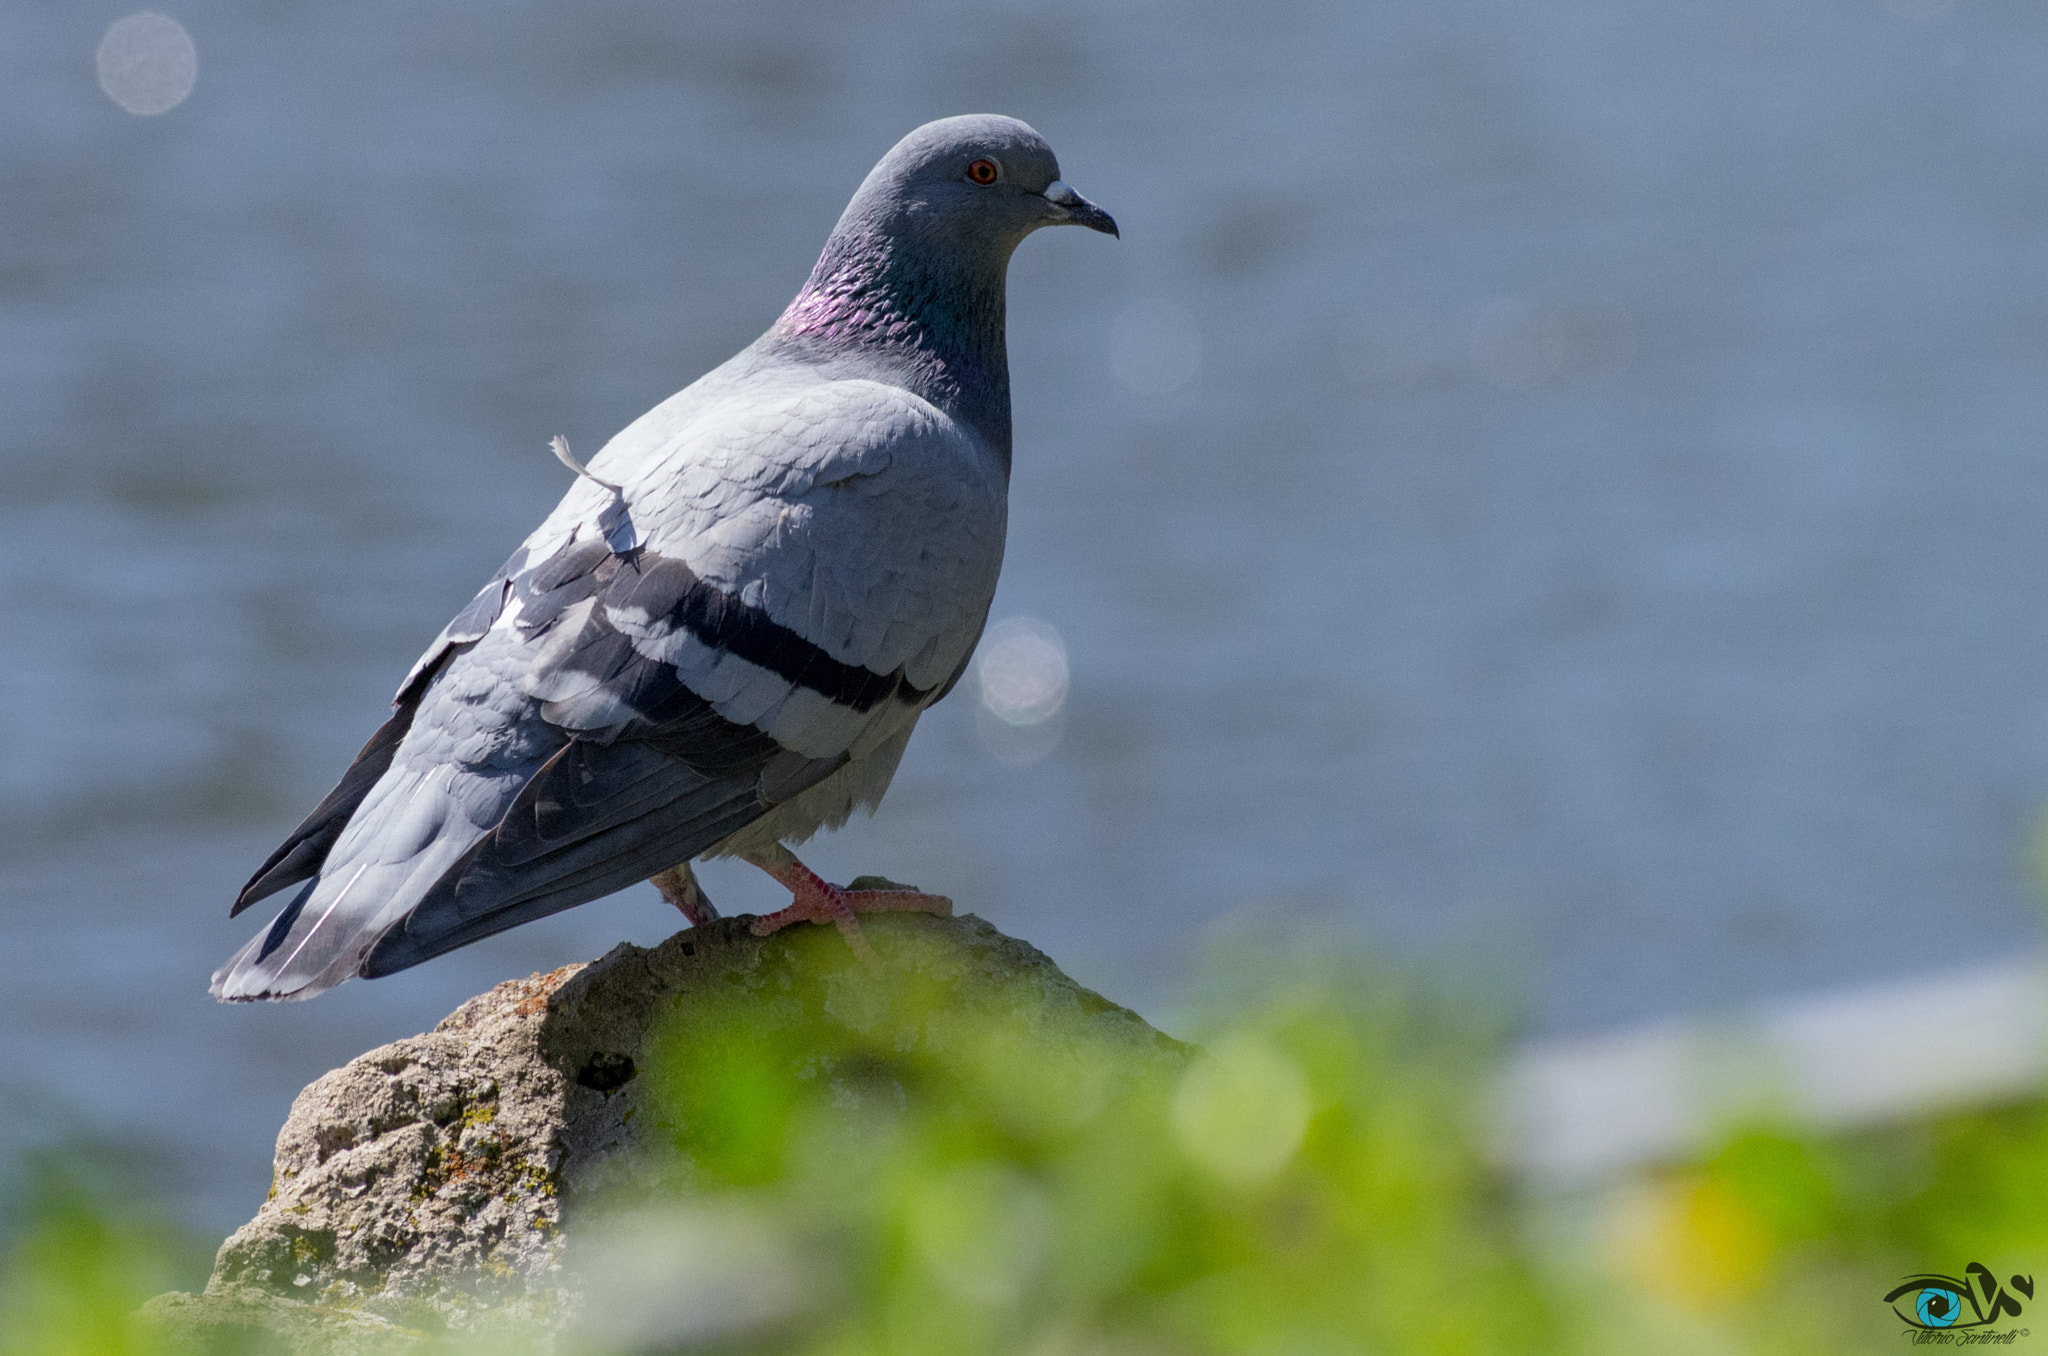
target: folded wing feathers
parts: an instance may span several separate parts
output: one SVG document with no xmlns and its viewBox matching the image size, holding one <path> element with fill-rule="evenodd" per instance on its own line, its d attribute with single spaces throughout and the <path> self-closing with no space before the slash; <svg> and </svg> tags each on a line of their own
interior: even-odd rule
<svg viewBox="0 0 2048 1356">
<path fill-rule="evenodd" d="M 753 408 L 719 428 L 669 416 L 666 435 L 695 442 L 701 454 L 677 463 L 671 445 L 642 450 L 641 468 L 666 465 L 665 484 L 621 472 L 637 423 L 591 464 L 625 484 L 633 547 L 613 551 L 593 525 L 600 497 L 579 481 L 560 508 L 444 631 L 406 680 L 397 712 L 367 745 L 339 784 L 245 887 L 236 910 L 299 881 L 306 887 L 214 977 L 214 993 L 228 999 L 307 997 L 355 973 L 380 975 L 632 883 L 704 851 L 876 744 L 891 740 L 958 675 L 984 618 L 1003 544 L 1002 485 L 968 438 L 915 396 L 873 382 L 833 382 L 796 395 L 782 410 Z M 849 405 L 865 438 L 847 436 Z"/>
<path fill-rule="evenodd" d="M 445 873 L 403 920 L 380 938 L 365 958 L 365 975 L 387 974 L 527 921 L 579 904 L 645 879 L 733 833 L 763 812 L 759 771 L 712 780 L 692 773 L 686 765 L 640 744 L 598 745 L 576 740 L 528 786 L 500 826 L 471 849 L 457 869 Z M 810 785 L 835 769 L 837 761 L 805 761 Z"/>
</svg>

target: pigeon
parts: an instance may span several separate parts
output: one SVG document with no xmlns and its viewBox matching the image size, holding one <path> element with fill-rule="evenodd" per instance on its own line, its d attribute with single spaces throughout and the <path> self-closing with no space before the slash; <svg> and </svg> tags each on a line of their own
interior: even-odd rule
<svg viewBox="0 0 2048 1356">
<path fill-rule="evenodd" d="M 1005 271 L 1014 248 L 1038 227 L 1073 223 L 1116 236 L 1114 219 L 1065 184 L 1048 143 L 1026 123 L 991 114 L 928 122 L 894 145 L 859 186 L 801 291 L 758 341 L 634 421 L 583 465 L 559 439 L 553 447 L 577 478 L 558 506 L 438 635 L 400 685 L 389 717 L 330 791 L 239 892 L 231 914 L 297 886 L 277 916 L 212 976 L 211 993 L 225 1001 L 306 999 L 350 978 L 388 975 L 507 929 L 648 880 L 695 925 L 718 916 L 690 869 L 700 856 L 739 856 L 791 890 L 791 906 L 753 921 L 760 936 L 801 921 L 833 924 L 871 961 L 856 916 L 880 910 L 950 911 L 948 899 L 863 878 L 844 888 L 819 879 L 788 848 L 879 804 L 919 716 L 960 681 L 986 622 L 1003 555 L 1012 439 L 1005 337 Z"/>
</svg>

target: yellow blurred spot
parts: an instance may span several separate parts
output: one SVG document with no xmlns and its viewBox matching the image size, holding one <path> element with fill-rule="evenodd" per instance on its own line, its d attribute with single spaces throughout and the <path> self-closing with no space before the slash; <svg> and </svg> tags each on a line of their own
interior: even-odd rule
<svg viewBox="0 0 2048 1356">
<path fill-rule="evenodd" d="M 1258 1037 L 1242 1035 L 1225 1039 L 1192 1064 L 1182 1079 L 1173 1102 L 1172 1123 L 1177 1139 L 1190 1158 L 1217 1177 L 1239 1185 L 1253 1185 L 1273 1177 L 1288 1164 L 1301 1144 L 1311 1110 L 1307 1083 L 1291 1059 Z"/>
<path fill-rule="evenodd" d="M 1611 1265 L 1626 1281 L 1661 1300 L 1695 1312 L 1721 1308 L 1754 1292 L 1766 1278 L 1775 1249 L 1771 1235 L 1755 1214 L 1727 1187 L 1707 1178 L 1683 1174 L 1641 1183 L 1618 1200 L 1608 1215 L 1606 1235 Z"/>
</svg>

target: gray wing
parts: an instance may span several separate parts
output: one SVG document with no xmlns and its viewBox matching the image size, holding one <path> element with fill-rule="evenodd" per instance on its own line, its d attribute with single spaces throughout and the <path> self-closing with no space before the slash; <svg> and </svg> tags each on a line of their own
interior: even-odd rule
<svg viewBox="0 0 2048 1356">
<path fill-rule="evenodd" d="M 916 399 L 898 391 L 895 415 L 864 381 L 849 396 L 861 419 L 833 421 L 830 393 L 797 392 L 798 414 L 748 401 L 727 421 L 696 419 L 640 459 L 668 469 L 627 483 L 633 532 L 597 529 L 617 512 L 608 495 L 583 482 L 416 666 L 393 717 L 326 800 L 250 882 L 245 902 L 302 880 L 306 884 L 268 927 L 213 977 L 222 999 L 308 997 L 354 974 L 383 975 L 515 925 L 607 894 L 700 853 L 850 761 L 902 734 L 965 661 L 981 626 L 1001 556 L 1001 480 L 956 465 L 978 445 Z M 732 450 L 750 439 L 763 454 L 749 461 Z"/>
<path fill-rule="evenodd" d="M 527 781 L 499 820 L 365 956 L 360 974 L 385 975 L 524 922 L 600 897 L 689 859 L 844 765 L 847 751 L 814 758 L 786 748 L 760 728 L 728 720 L 686 685 L 674 666 L 643 655 L 611 622 L 612 613 L 657 588 L 673 593 L 681 570 L 640 550 L 622 557 L 599 547 L 589 603 L 573 605 L 574 633 L 545 687 L 599 702 L 620 721 L 612 728 L 572 735 Z M 714 637 L 722 628 L 701 618 L 723 596 L 699 583 L 658 615 L 653 629 L 661 633 L 696 620 Z M 743 650 L 761 642 L 793 652 L 802 642 L 735 607 L 724 628 Z M 891 676 L 862 672 L 869 705 L 915 703 L 927 695 Z M 574 700 L 539 704 L 540 719 L 551 726 L 573 717 Z M 546 603 L 522 618 L 546 615 Z M 550 617 L 538 629 L 563 623 Z"/>
<path fill-rule="evenodd" d="M 360 751 L 338 784 L 254 873 L 230 908 L 232 918 L 262 899 L 314 876 L 364 799 L 389 770 L 401 741 L 411 728 L 424 689 L 457 645 L 480 640 L 497 620 L 509 593 L 510 578 L 522 568 L 526 554 L 523 547 L 443 630 L 407 676 L 394 703 L 394 713 Z"/>
</svg>

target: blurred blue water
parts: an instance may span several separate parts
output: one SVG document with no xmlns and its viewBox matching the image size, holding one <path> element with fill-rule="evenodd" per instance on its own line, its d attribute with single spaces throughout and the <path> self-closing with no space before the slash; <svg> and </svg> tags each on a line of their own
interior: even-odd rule
<svg viewBox="0 0 2048 1356">
<path fill-rule="evenodd" d="M 176 7 L 200 54 L 192 98 L 160 119 L 127 115 L 94 85 L 93 47 L 122 9 L 20 0 L 0 10 L 0 835 L 0 1149 L 64 1129 L 153 1145 L 179 1208 L 213 1228 L 244 1218 L 263 1194 L 270 1139 L 300 1085 L 368 1045 L 417 1030 L 492 981 L 663 935 L 675 921 L 646 887 L 309 1006 L 217 1009 L 203 982 L 251 925 L 224 917 L 235 887 L 344 766 L 419 648 L 567 486 L 544 442 L 562 432 L 582 451 L 755 335 L 794 291 L 849 191 L 893 139 L 927 117 L 989 108 L 1029 119 L 1053 140 L 1069 180 L 1117 214 L 1124 241 L 1054 231 L 1023 248 L 1011 276 L 1017 448 L 1010 558 L 995 615 L 1035 614 L 1064 633 L 1074 672 L 1063 745 L 1025 768 L 990 758 L 964 695 L 927 718 L 882 815 L 814 849 L 828 875 L 875 870 L 950 893 L 1117 997 L 1164 1014 L 1206 923 L 1251 907 L 1304 911 L 1491 977 L 1552 1032 L 1998 953 L 2035 933 L 2020 843 L 2048 787 L 2048 483 L 2036 447 L 2048 417 L 2048 10 L 1977 3 L 1518 6 L 1498 0 L 1228 5 L 880 5 L 199 0 Z M 1118 318 L 1163 313 L 1194 329 L 1200 369 L 1167 394 L 1119 382 Z M 734 868 L 707 877 L 727 909 L 772 905 L 773 887 Z"/>
</svg>

